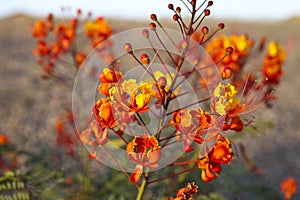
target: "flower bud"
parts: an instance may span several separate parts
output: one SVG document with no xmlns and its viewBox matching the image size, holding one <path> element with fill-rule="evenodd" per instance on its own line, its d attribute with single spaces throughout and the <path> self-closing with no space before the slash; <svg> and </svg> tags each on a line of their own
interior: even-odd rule
<svg viewBox="0 0 300 200">
<path fill-rule="evenodd" d="M 209 30 L 210 29 L 206 26 L 203 26 L 202 29 L 202 33 L 206 35 L 207 33 L 208 35 Z"/>
<path fill-rule="evenodd" d="M 227 47 L 226 49 L 226 53 L 229 55 L 234 51 L 233 47 Z"/>
<path fill-rule="evenodd" d="M 125 51 L 128 53 L 132 53 L 132 45 L 129 43 L 125 43 L 124 46 Z"/>
<path fill-rule="evenodd" d="M 143 64 L 148 65 L 150 62 L 150 60 L 147 54 L 142 54 L 141 56 L 141 60 Z"/>
<path fill-rule="evenodd" d="M 154 31 L 156 30 L 156 24 L 152 22 L 152 23 L 149 24 L 149 28 Z"/>
<path fill-rule="evenodd" d="M 218 29 L 221 30 L 223 30 L 225 26 L 225 24 L 223 23 L 219 23 L 218 25 Z"/>
<path fill-rule="evenodd" d="M 177 7 L 176 10 L 177 13 L 180 13 L 181 12 L 181 8 L 179 7 Z"/>
<path fill-rule="evenodd" d="M 142 32 L 142 34 L 145 38 L 149 38 L 149 31 L 146 29 L 145 28 Z"/>
<path fill-rule="evenodd" d="M 178 14 L 174 14 L 173 16 L 173 20 L 176 21 L 178 21 L 179 17 Z"/>
<path fill-rule="evenodd" d="M 185 39 L 184 39 L 181 44 L 181 48 L 184 49 L 186 49 L 189 45 L 189 41 Z"/>
<path fill-rule="evenodd" d="M 151 14 L 150 16 L 151 20 L 156 21 L 157 21 L 157 16 L 155 14 Z"/>
<path fill-rule="evenodd" d="M 196 0 L 191 0 L 190 3 L 193 7 L 194 6 L 196 2 Z"/>
<path fill-rule="evenodd" d="M 213 1 L 209 1 L 207 5 L 210 6 L 214 5 L 213 4 Z"/>
<path fill-rule="evenodd" d="M 168 4 L 168 8 L 171 10 L 175 9 L 174 8 L 173 4 Z"/>
<path fill-rule="evenodd" d="M 222 78 L 225 79 L 227 79 L 231 77 L 233 73 L 233 71 L 231 67 L 225 67 L 223 70 L 222 74 Z"/>
<path fill-rule="evenodd" d="M 210 14 L 210 10 L 209 9 L 205 9 L 204 12 L 205 16 L 209 16 Z"/>
</svg>

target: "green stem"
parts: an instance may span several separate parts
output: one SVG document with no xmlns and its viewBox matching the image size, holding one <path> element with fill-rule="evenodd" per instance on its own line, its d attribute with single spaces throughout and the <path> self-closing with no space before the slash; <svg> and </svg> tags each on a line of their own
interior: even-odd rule
<svg viewBox="0 0 300 200">
<path fill-rule="evenodd" d="M 91 189 L 91 182 L 90 165 L 90 160 L 88 154 L 89 154 L 88 151 L 87 152 L 85 148 L 83 149 L 84 153 L 84 162 L 85 178 L 85 188 L 84 192 L 87 198 L 89 198 Z"/>
<path fill-rule="evenodd" d="M 145 190 L 148 184 L 148 181 L 150 174 L 149 172 L 145 172 L 145 174 L 141 185 L 139 189 L 138 188 L 138 193 L 136 199 L 137 200 L 142 200 Z"/>
</svg>

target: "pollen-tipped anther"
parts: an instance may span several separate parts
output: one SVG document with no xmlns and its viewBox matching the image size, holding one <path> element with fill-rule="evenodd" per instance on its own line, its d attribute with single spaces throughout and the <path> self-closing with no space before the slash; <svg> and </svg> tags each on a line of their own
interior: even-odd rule
<svg viewBox="0 0 300 200">
<path fill-rule="evenodd" d="M 207 5 L 208 6 L 212 6 L 213 5 L 213 1 L 209 1 Z"/>
<path fill-rule="evenodd" d="M 177 13 L 180 13 L 181 12 L 181 8 L 179 7 L 177 7 L 176 10 Z"/>
</svg>

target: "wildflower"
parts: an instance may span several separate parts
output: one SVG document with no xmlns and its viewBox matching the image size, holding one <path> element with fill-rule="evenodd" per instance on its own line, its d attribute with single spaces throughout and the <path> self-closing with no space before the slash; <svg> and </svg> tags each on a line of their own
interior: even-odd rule
<svg viewBox="0 0 300 200">
<path fill-rule="evenodd" d="M 193 181 L 192 183 L 188 183 L 187 186 L 178 190 L 175 198 L 170 197 L 170 198 L 167 199 L 169 200 L 192 200 L 194 193 L 195 195 L 198 191 L 198 187 Z"/>
<path fill-rule="evenodd" d="M 177 140 L 179 140 L 183 139 L 184 143 L 184 147 L 183 147 L 185 152 L 189 152 L 193 150 L 191 146 L 192 141 L 194 141 L 199 144 L 202 144 L 204 141 L 202 135 L 206 133 L 207 132 L 207 128 L 209 127 L 212 120 L 211 116 L 207 112 L 203 112 L 202 109 L 194 110 L 183 109 L 174 113 L 173 118 L 169 123 L 176 128 Z"/>
<path fill-rule="evenodd" d="M 272 84 L 278 84 L 279 82 L 279 78 L 282 76 L 283 72 L 281 68 L 282 65 L 286 57 L 286 54 L 282 51 L 282 47 L 276 43 L 274 42 L 270 42 L 268 47 L 268 51 L 263 61 L 263 74 L 265 77 L 266 82 Z"/>
<path fill-rule="evenodd" d="M 8 143 L 9 141 L 9 139 L 5 134 L 1 133 L 0 134 L 0 145 L 3 145 Z"/>
<path fill-rule="evenodd" d="M 120 106 L 125 110 L 130 113 L 143 113 L 149 110 L 149 108 L 148 104 L 150 103 L 152 96 L 152 84 L 150 83 L 146 83 L 142 82 L 139 84 L 137 84 L 135 79 L 130 79 L 128 80 L 124 80 L 121 85 L 121 86 L 111 88 L 109 92 L 110 92 L 110 96 L 112 101 L 117 105 L 115 106 Z"/>
<path fill-rule="evenodd" d="M 159 166 L 158 162 L 161 156 L 160 146 L 157 140 L 154 136 L 142 135 L 140 136 L 135 137 L 132 141 L 127 144 L 126 151 L 130 160 L 137 163 L 137 164 L 130 178 L 131 181 L 135 183 L 138 182 L 143 171 L 143 167 L 153 168 L 157 168 Z"/>
<path fill-rule="evenodd" d="M 105 128 L 113 128 L 117 126 L 118 124 L 119 123 L 115 120 L 113 112 L 113 108 L 111 102 L 109 98 L 102 98 L 97 101 L 97 102 L 93 107 L 92 109 L 93 115 L 95 119 L 99 124 L 101 126 Z"/>
<path fill-rule="evenodd" d="M 78 66 L 80 66 L 82 64 L 86 57 L 86 54 L 84 53 L 77 53 L 75 56 L 75 60 Z"/>
<path fill-rule="evenodd" d="M 112 30 L 110 26 L 106 20 L 102 17 L 98 17 L 94 22 L 90 22 L 90 21 L 85 24 L 85 35 L 90 38 L 92 43 L 93 47 L 95 47 L 100 44 L 100 43 L 106 39 L 112 34 Z"/>
<path fill-rule="evenodd" d="M 92 128 L 84 130 L 80 135 L 80 139 L 83 143 L 88 145 L 94 148 L 94 149 L 90 154 L 90 158 L 95 158 L 97 154 L 96 153 L 97 146 L 106 144 L 106 143 L 108 140 L 108 129 L 106 128 L 101 127 L 94 119 L 89 126 Z"/>
<path fill-rule="evenodd" d="M 48 33 L 47 26 L 46 28 L 46 23 L 40 20 L 37 20 L 34 25 L 32 32 L 32 35 L 37 38 L 45 37 Z"/>
<path fill-rule="evenodd" d="M 243 110 L 244 104 L 241 104 L 240 99 L 236 97 L 237 92 L 234 86 L 229 83 L 225 85 L 221 83 L 219 83 L 217 87 L 215 89 L 213 94 L 215 98 L 215 102 L 214 108 L 217 114 L 218 113 L 220 115 L 226 115 L 230 111 L 235 108 L 238 107 L 242 110 Z"/>
<path fill-rule="evenodd" d="M 221 171 L 221 164 L 229 164 L 233 158 L 234 155 L 231 146 L 231 144 L 228 138 L 223 138 L 225 137 L 220 136 L 215 144 L 209 153 L 204 157 L 199 159 L 198 162 L 198 168 L 202 169 L 201 176 L 202 180 L 206 182 L 208 182 L 213 179 L 217 178 L 217 176 Z"/>
<path fill-rule="evenodd" d="M 206 50 L 210 55 L 215 63 L 218 63 L 218 67 L 220 67 L 220 72 L 222 72 L 224 67 L 230 67 L 235 72 L 239 72 L 241 69 L 244 63 L 247 56 L 249 56 L 251 48 L 253 47 L 253 41 L 248 39 L 247 35 L 242 35 L 238 36 L 236 35 L 232 35 L 228 37 L 224 35 L 215 38 L 208 42 L 208 43 L 205 47 Z M 224 56 L 224 51 L 225 51 L 227 47 L 232 47 L 234 50 L 231 54 L 225 57 Z"/>
<path fill-rule="evenodd" d="M 290 200 L 292 196 L 293 195 L 297 193 L 297 183 L 294 178 L 290 177 L 287 178 L 281 182 L 280 187 L 281 192 L 283 193 L 284 197 L 285 200 Z"/>
<path fill-rule="evenodd" d="M 102 83 L 99 85 L 98 89 L 100 94 L 104 94 L 105 96 L 109 96 L 109 90 L 111 87 L 113 83 L 117 83 L 122 77 L 122 73 L 116 69 L 120 66 L 117 65 L 110 68 L 104 68 L 102 72 L 99 75 L 99 79 Z"/>
</svg>

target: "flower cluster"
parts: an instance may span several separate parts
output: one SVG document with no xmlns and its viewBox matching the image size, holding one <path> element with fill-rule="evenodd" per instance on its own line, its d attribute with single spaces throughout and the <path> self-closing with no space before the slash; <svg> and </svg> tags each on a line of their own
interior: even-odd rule
<svg viewBox="0 0 300 200">
<path fill-rule="evenodd" d="M 81 10 L 77 10 L 77 16 L 65 22 L 56 22 L 52 14 L 49 14 L 46 20 L 38 20 L 33 24 L 32 35 L 37 39 L 37 45 L 33 52 L 34 55 L 39 57 L 38 62 L 42 69 L 42 77 L 45 78 L 53 77 L 55 74 L 54 70 L 57 62 L 63 60 L 63 58 L 66 54 L 70 54 L 73 59 L 73 64 L 77 71 L 85 59 L 88 52 L 78 47 L 85 45 L 80 43 L 78 37 L 82 37 L 79 34 L 80 26 L 79 22 L 82 14 Z M 92 42 L 91 48 L 95 47 L 105 39 L 106 39 L 112 34 L 112 30 L 106 20 L 102 17 L 98 17 L 95 22 L 87 21 L 85 25 L 85 36 Z"/>
<path fill-rule="evenodd" d="M 290 200 L 292 196 L 296 194 L 297 192 L 297 183 L 293 177 L 289 177 L 287 178 L 281 182 L 280 187 L 281 192 L 283 193 L 284 197 L 285 200 Z"/>
<path fill-rule="evenodd" d="M 252 58 L 265 52 L 265 38 L 258 45 L 246 35 L 234 35 L 228 36 L 222 35 L 215 37 L 216 33 L 224 29 L 225 25 L 221 22 L 214 32 L 210 33 L 209 28 L 200 24 L 204 18 L 210 15 L 209 7 L 213 5 L 212 1 L 198 5 L 198 1 L 194 0 L 185 4 L 192 16 L 190 22 L 186 23 L 181 16 L 181 7 L 174 8 L 174 4 L 169 4 L 168 8 L 174 13 L 173 20 L 178 23 L 182 38 L 178 41 L 174 39 L 162 25 L 155 14 L 151 14 L 151 22 L 148 29 L 144 29 L 141 34 L 152 46 L 154 55 L 143 52 L 138 56 L 131 43 L 124 43 L 124 50 L 142 70 L 140 78 L 128 78 L 122 69 L 122 60 L 116 60 L 102 70 L 99 75 L 98 100 L 92 107 L 92 118 L 91 127 L 81 133 L 81 142 L 93 147 L 92 157 L 97 159 L 97 148 L 105 149 L 109 139 L 118 136 L 125 144 L 120 146 L 126 151 L 128 161 L 135 164 L 134 169 L 129 177 L 132 182 L 138 184 L 143 174 L 145 183 L 153 183 L 163 179 L 149 180 L 149 170 L 161 166 L 164 155 L 164 148 L 179 144 L 183 153 L 183 159 L 168 164 L 172 166 L 182 165 L 194 167 L 184 170 L 184 172 L 196 169 L 201 169 L 201 179 L 206 182 L 213 180 L 219 175 L 222 169 L 221 165 L 228 164 L 235 158 L 231 140 L 226 136 L 226 132 L 241 132 L 249 123 L 245 115 L 257 109 L 272 98 L 274 85 L 279 83 L 279 79 L 282 74 L 282 66 L 285 56 L 281 46 L 273 42 L 269 43 L 266 55 L 259 70 L 260 76 L 255 72 L 256 68 L 247 65 Z M 86 34 L 92 39 L 92 43 L 97 43 L 106 38 L 105 34 L 100 36 L 94 31 L 104 29 L 107 33 L 111 33 L 101 18 L 86 26 Z M 192 184 L 179 191 L 175 199 L 191 199 L 190 191 L 194 192 L 198 189 Z M 203 96 L 202 91 L 206 91 L 207 97 L 196 101 L 187 103 L 178 107 L 177 103 L 195 93 Z M 163 41 L 159 35 L 158 26 L 179 52 L 176 56 L 166 48 L 166 41 Z M 160 55 L 158 49 L 154 47 L 151 38 L 154 34 L 165 52 L 164 56 Z M 193 66 L 186 66 L 185 59 L 190 59 L 194 60 Z M 151 120 L 156 120 L 156 127 L 147 127 Z M 185 83 L 194 84 L 191 90 L 183 87 Z M 209 56 L 199 54 L 199 47 L 205 50 Z M 156 61 L 162 66 L 158 69 L 151 64 Z M 131 124 L 139 124 L 139 130 L 132 129 Z M 190 159 L 195 152 L 198 156 L 196 160 Z"/>
<path fill-rule="evenodd" d="M 217 178 L 220 173 L 223 165 L 229 165 L 235 156 L 232 141 L 227 136 L 227 132 L 241 132 L 250 122 L 245 116 L 265 104 L 269 106 L 273 96 L 274 87 L 279 84 L 283 72 L 282 67 L 286 55 L 279 44 L 271 41 L 267 46 L 265 37 L 258 44 L 246 34 L 226 36 L 216 34 L 226 27 L 220 22 L 213 32 L 206 26 L 202 26 L 203 20 L 210 15 L 209 7 L 213 6 L 213 1 L 182 0 L 181 2 L 190 14 L 190 19 L 183 18 L 180 6 L 176 7 L 172 4 L 168 4 L 168 8 L 173 14 L 173 21 L 179 25 L 179 37 L 165 29 L 155 14 L 150 15 L 151 22 L 148 28 L 142 30 L 140 35 L 147 43 L 149 48 L 144 51 L 133 47 L 131 41 L 121 44 L 114 44 L 107 40 L 112 33 L 112 29 L 105 19 L 101 17 L 86 22 L 84 28 L 84 36 L 88 39 L 90 47 L 95 49 L 99 56 L 105 60 L 106 66 L 102 66 L 98 78 L 98 88 L 95 101 L 91 108 L 91 117 L 87 119 L 90 126 L 79 131 L 79 140 L 89 148 L 90 158 L 100 159 L 103 152 L 122 170 L 139 191 L 137 199 L 141 199 L 147 185 L 193 170 L 198 170 L 201 178 L 205 183 Z M 78 30 L 81 11 L 78 9 L 77 16 L 66 23 L 56 24 L 51 13 L 45 21 L 37 20 L 31 33 L 38 41 L 34 54 L 40 57 L 39 63 L 42 68 L 44 78 L 55 77 L 55 66 L 67 53 L 71 55 L 76 74 L 87 56 L 84 45 L 79 44 Z M 57 144 L 66 146 L 69 153 L 73 152 L 74 139 L 71 137 L 74 113 L 69 112 L 57 120 L 56 131 L 58 135 Z M 123 57 L 117 59 L 104 50 L 111 45 L 123 45 L 126 59 L 132 59 L 137 69 L 135 77 L 131 77 L 127 60 L 123 62 Z M 182 165 L 185 170 L 156 179 L 150 177 L 151 172 L 161 167 L 173 167 Z M 190 199 L 197 191 L 197 186 L 193 183 L 189 183 L 186 187 L 179 190 L 175 198 L 168 199 L 180 200 Z M 126 166 L 130 167 L 131 176 L 109 150 L 114 145 L 112 141 L 118 141 L 117 147 L 125 152 Z M 249 65 L 249 61 L 265 53 L 259 68 Z M 181 155 L 170 163 L 164 163 L 175 154 Z M 285 193 L 290 195 L 295 191 L 290 191 L 288 187 L 282 186 Z M 54 36 L 54 40 L 49 39 L 50 33 Z M 166 149 L 172 149 L 170 154 Z M 169 49 L 170 45 L 174 48 Z"/>
<path fill-rule="evenodd" d="M 198 191 L 198 187 L 193 181 L 192 183 L 188 183 L 187 186 L 178 190 L 175 198 L 170 197 L 170 198 L 167 199 L 169 200 L 192 200 L 194 193 L 195 195 Z"/>
</svg>

